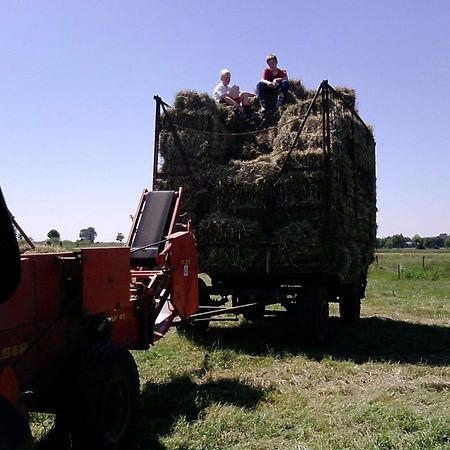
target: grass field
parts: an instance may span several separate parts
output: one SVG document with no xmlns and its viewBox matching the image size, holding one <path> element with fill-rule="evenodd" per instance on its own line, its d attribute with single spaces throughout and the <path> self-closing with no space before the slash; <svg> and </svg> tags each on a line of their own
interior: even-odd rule
<svg viewBox="0 0 450 450">
<path fill-rule="evenodd" d="M 296 325 L 276 319 L 266 319 L 253 323 L 243 321 L 214 323 L 205 336 L 183 334 L 173 330 L 149 352 L 133 352 L 140 370 L 142 392 L 137 437 L 137 448 L 143 450 L 213 450 L 394 449 L 450 449 L 450 252 L 383 252 L 370 269 L 367 297 L 363 302 L 362 318 L 357 325 L 345 326 L 340 322 L 335 306 L 331 307 L 330 341 L 322 346 L 308 346 L 298 341 Z M 48 424 L 42 415 L 34 415 L 33 429 L 37 437 L 44 435 Z"/>
</svg>

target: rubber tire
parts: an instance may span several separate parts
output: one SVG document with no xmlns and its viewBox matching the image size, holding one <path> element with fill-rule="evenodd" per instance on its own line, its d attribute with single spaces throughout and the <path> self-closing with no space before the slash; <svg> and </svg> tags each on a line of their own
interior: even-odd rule
<svg viewBox="0 0 450 450">
<path fill-rule="evenodd" d="M 342 289 L 342 294 L 339 300 L 339 311 L 341 320 L 347 323 L 353 323 L 357 322 L 360 318 L 361 312 L 361 288 L 357 283 L 353 283 L 346 286 Z"/>
<path fill-rule="evenodd" d="M 263 318 L 265 313 L 265 307 L 266 306 L 263 305 L 256 307 L 253 309 L 243 313 L 243 317 L 248 321 L 253 321 L 258 320 Z"/>
<path fill-rule="evenodd" d="M 297 316 L 300 335 L 303 340 L 313 343 L 322 343 L 326 341 L 328 337 L 329 307 L 327 293 L 325 288 L 321 286 L 306 287 L 300 298 L 297 302 Z"/>
<path fill-rule="evenodd" d="M 265 313 L 265 305 L 259 305 L 247 311 L 243 312 L 243 317 L 248 321 L 253 321 L 258 320 L 263 318 Z M 239 304 L 243 305 L 247 303 L 256 303 L 258 299 L 252 300 L 249 298 L 243 298 L 241 302 Z"/>
<path fill-rule="evenodd" d="M 78 368 L 74 366 L 67 388 L 69 392 L 69 410 L 61 411 L 57 416 L 59 425 L 69 436 L 70 447 L 74 450 L 100 449 L 105 450 L 121 450 L 129 448 L 140 392 L 139 374 L 133 357 L 129 351 L 111 342 L 101 342 L 92 346 L 76 359 Z"/>
<path fill-rule="evenodd" d="M 0 394 L 0 415 L 1 419 L 0 424 L 0 446 L 1 450 L 33 450 L 34 448 L 32 435 L 29 422 L 22 411 L 8 401 L 4 396 Z"/>
</svg>

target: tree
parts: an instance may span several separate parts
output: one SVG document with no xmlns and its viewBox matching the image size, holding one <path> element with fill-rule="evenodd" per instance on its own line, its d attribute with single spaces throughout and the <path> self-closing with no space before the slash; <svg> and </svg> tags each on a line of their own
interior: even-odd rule
<svg viewBox="0 0 450 450">
<path fill-rule="evenodd" d="M 50 239 L 60 239 L 60 234 L 56 229 L 52 229 L 47 233 L 47 237 Z"/>
<path fill-rule="evenodd" d="M 125 237 L 120 231 L 117 235 L 116 240 L 116 241 L 121 242 L 122 242 Z"/>
<path fill-rule="evenodd" d="M 423 238 L 416 234 L 412 239 L 415 244 L 416 248 L 419 249 L 424 249 L 424 238 Z"/>
<path fill-rule="evenodd" d="M 392 249 L 393 247 L 393 242 L 392 238 L 388 236 L 389 237 L 385 238 L 384 247 L 388 249 Z"/>
<path fill-rule="evenodd" d="M 95 228 L 91 227 L 88 227 L 90 228 L 80 230 L 79 236 L 81 240 L 87 240 L 91 242 L 92 243 L 94 242 L 97 235 Z"/>
<path fill-rule="evenodd" d="M 445 233 L 442 233 L 438 235 L 440 236 L 436 236 L 435 239 L 435 246 L 441 247 L 440 248 L 445 246 L 445 242 L 448 237 L 449 236 Z"/>
<path fill-rule="evenodd" d="M 404 248 L 406 243 L 406 239 L 405 238 L 402 234 L 397 234 L 399 235 L 393 235 L 392 238 L 392 246 L 395 248 Z"/>
<path fill-rule="evenodd" d="M 396 234 L 396 235 L 379 238 L 377 238 L 377 248 L 385 248 L 389 249 L 396 248 L 403 248 L 409 245 L 410 242 L 414 243 L 417 249 L 423 249 L 428 248 L 428 249 L 445 247 L 450 249 L 450 235 L 447 233 L 442 233 L 437 236 L 432 236 L 422 237 L 416 234 L 412 238 L 412 239 L 402 234 Z"/>
<path fill-rule="evenodd" d="M 433 237 L 428 237 L 424 238 L 424 244 L 425 248 L 429 248 L 430 249 L 434 247 L 435 245 L 435 238 Z"/>
</svg>

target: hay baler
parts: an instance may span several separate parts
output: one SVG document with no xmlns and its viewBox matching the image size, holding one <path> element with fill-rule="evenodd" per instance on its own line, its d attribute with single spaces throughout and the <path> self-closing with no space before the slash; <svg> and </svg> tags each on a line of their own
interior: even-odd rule
<svg viewBox="0 0 450 450">
<path fill-rule="evenodd" d="M 176 317 L 185 319 L 198 310 L 198 273 L 195 240 L 188 226 L 178 231 L 177 219 L 182 189 L 178 191 L 149 192 L 145 190 L 141 198 L 127 243 L 124 247 L 84 248 L 76 252 L 23 254 L 21 258 L 21 277 L 16 290 L 0 307 L 0 393 L 23 411 L 42 411 L 56 414 L 57 428 L 70 438 L 73 448 L 121 448 L 126 444 L 139 394 L 139 376 L 135 362 L 129 350 L 147 349 L 165 334 Z M 24 409 L 18 404 L 20 399 L 25 399 Z"/>
</svg>

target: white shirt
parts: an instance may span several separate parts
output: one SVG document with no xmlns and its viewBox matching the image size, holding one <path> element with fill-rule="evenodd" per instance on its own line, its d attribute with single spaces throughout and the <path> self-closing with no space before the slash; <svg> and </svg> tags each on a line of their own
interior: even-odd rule
<svg viewBox="0 0 450 450">
<path fill-rule="evenodd" d="M 231 88 L 230 86 L 226 86 L 222 83 L 224 82 L 220 82 L 215 88 L 213 95 L 213 98 L 217 101 L 219 101 L 223 99 L 226 95 L 228 95 Z"/>
</svg>

